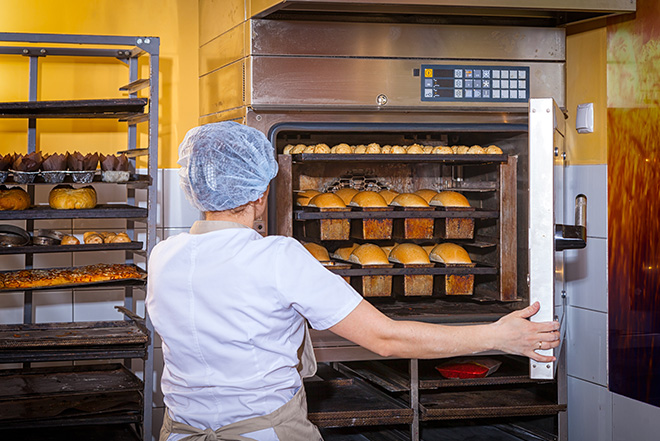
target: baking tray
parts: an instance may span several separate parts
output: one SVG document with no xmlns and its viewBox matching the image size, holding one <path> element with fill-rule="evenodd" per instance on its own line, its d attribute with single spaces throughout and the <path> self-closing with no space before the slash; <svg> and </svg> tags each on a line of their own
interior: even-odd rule
<svg viewBox="0 0 660 441">
<path fill-rule="evenodd" d="M 33 101 L 11 102 L 0 102 L 0 117 L 9 118 L 27 118 L 31 117 L 48 118 L 119 118 L 132 116 L 136 113 L 142 113 L 148 102 L 147 98 L 123 98 L 121 99 L 64 100 L 58 101 Z"/>
<path fill-rule="evenodd" d="M 30 253 L 34 254 L 41 253 L 62 253 L 69 252 L 92 251 L 132 250 L 142 250 L 143 246 L 143 242 L 125 242 L 123 243 L 95 244 L 86 244 L 82 243 L 77 245 L 32 245 L 8 247 L 0 247 L 0 255 L 5 254 L 15 254 Z"/>
<path fill-rule="evenodd" d="M 0 292 L 32 291 L 39 290 L 68 289 L 83 287 L 106 285 L 143 285 L 146 283 L 147 273 L 143 270 L 135 265 L 123 265 L 135 268 L 141 277 L 137 278 L 130 278 L 84 283 L 76 283 L 47 286 L 27 288 L 0 288 Z M 12 273 L 16 273 L 24 271 L 44 271 L 62 269 L 67 269 L 72 270 L 85 268 L 84 266 L 82 267 L 47 268 L 28 270 L 6 271 L 0 271 L 0 277 L 6 274 Z"/>
<path fill-rule="evenodd" d="M 464 218 L 487 219 L 495 219 L 499 218 L 499 212 L 495 210 L 486 210 L 474 209 L 474 211 L 461 212 L 461 211 L 438 209 L 438 207 L 419 207 L 422 209 L 416 212 L 411 209 L 406 210 L 393 208 L 382 211 L 377 211 L 355 210 L 350 207 L 346 210 L 332 212 L 328 211 L 321 212 L 313 207 L 300 207 L 292 211 L 295 220 L 338 219 L 385 219 L 390 218 L 394 219 L 417 218 Z"/>
<path fill-rule="evenodd" d="M 3 252 L 12 254 L 19 253 L 21 248 L 30 243 L 30 235 L 22 228 L 11 225 L 0 225 L 0 253 L 4 254 Z"/>
<path fill-rule="evenodd" d="M 34 206 L 26 210 L 0 211 L 0 220 L 50 219 L 109 218 L 130 218 L 140 219 L 148 217 L 148 209 L 124 204 L 98 204 L 95 208 L 89 209 L 53 209 L 45 205 L 40 205 Z"/>
<path fill-rule="evenodd" d="M 449 155 L 433 154 L 338 154 L 330 153 L 324 154 L 302 153 L 291 155 L 294 162 L 382 162 L 388 163 L 405 162 L 442 162 L 454 164 L 476 164 L 503 163 L 508 161 L 508 155 L 504 154 L 497 155 L 453 154 Z"/>
</svg>

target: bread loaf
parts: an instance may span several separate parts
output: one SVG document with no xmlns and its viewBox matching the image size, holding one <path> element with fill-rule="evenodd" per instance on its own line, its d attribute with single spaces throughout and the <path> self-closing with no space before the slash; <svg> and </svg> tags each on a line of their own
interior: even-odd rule
<svg viewBox="0 0 660 441">
<path fill-rule="evenodd" d="M 389 263 L 388 259 L 383 250 L 379 246 L 372 244 L 363 244 L 354 249 L 349 257 L 349 261 L 362 265 L 380 265 Z"/>
<path fill-rule="evenodd" d="M 324 208 L 344 208 L 347 206 L 344 202 L 340 197 L 333 193 L 322 193 L 315 196 L 310 200 L 308 205 L 313 207 Z"/>
<path fill-rule="evenodd" d="M 129 236 L 125 233 L 117 233 L 117 234 L 113 236 L 110 238 L 106 238 L 106 241 L 109 241 L 109 243 L 126 243 L 131 242 L 131 240 Z"/>
<path fill-rule="evenodd" d="M 388 257 L 390 261 L 403 264 L 426 264 L 430 263 L 429 257 L 425 250 L 421 246 L 411 243 L 404 243 L 396 246 L 392 249 Z"/>
<path fill-rule="evenodd" d="M 352 246 L 339 248 L 332 254 L 332 257 L 338 259 L 346 261 L 348 261 L 351 254 L 358 246 L 358 244 L 353 244 Z"/>
<path fill-rule="evenodd" d="M 431 199 L 430 204 L 434 206 L 455 207 L 471 207 L 466 197 L 460 193 L 452 191 L 441 191 L 435 196 Z"/>
<path fill-rule="evenodd" d="M 315 196 L 322 193 L 320 191 L 311 189 L 307 189 L 299 192 L 296 197 L 296 203 L 299 205 L 303 206 L 307 206 L 308 205 L 310 200 Z"/>
<path fill-rule="evenodd" d="M 308 242 L 310 243 L 304 243 L 304 247 L 311 253 L 313 257 L 322 262 L 329 262 L 330 258 L 328 252 L 326 248 L 320 245 L 314 243 Z"/>
<path fill-rule="evenodd" d="M 87 209 L 94 208 L 97 203 L 96 193 L 93 187 L 89 186 L 76 189 L 68 185 L 61 185 L 51 189 L 49 196 L 49 204 L 52 209 Z"/>
<path fill-rule="evenodd" d="M 353 148 L 347 144 L 343 143 L 342 143 L 333 147 L 331 150 L 333 149 L 335 150 L 331 152 L 333 153 L 340 154 L 349 154 L 353 153 Z"/>
<path fill-rule="evenodd" d="M 80 244 L 80 240 L 75 237 L 76 236 L 64 235 L 61 241 L 61 245 L 76 245 Z"/>
<path fill-rule="evenodd" d="M 437 195 L 438 193 L 437 191 L 430 189 L 419 189 L 413 193 L 419 196 L 420 196 L 425 199 L 427 203 L 429 203 L 433 197 Z"/>
<path fill-rule="evenodd" d="M 319 154 L 323 154 L 330 153 L 330 147 L 326 144 L 322 144 L 317 144 L 314 148 L 314 153 Z"/>
<path fill-rule="evenodd" d="M 0 186 L 0 210 L 23 210 L 29 208 L 31 204 L 30 197 L 26 191 L 19 187 L 8 188 L 4 186 Z"/>
<path fill-rule="evenodd" d="M 503 154 L 503 152 L 498 146 L 494 145 L 491 145 L 487 147 L 485 151 L 486 154 Z"/>
<path fill-rule="evenodd" d="M 367 207 L 387 207 L 388 205 L 383 197 L 378 193 L 374 191 L 362 191 L 355 194 L 350 202 L 350 206 Z"/>
<path fill-rule="evenodd" d="M 468 149 L 467 154 L 483 154 L 486 152 L 485 149 L 478 145 L 473 145 Z"/>
<path fill-rule="evenodd" d="M 451 147 L 447 146 L 436 146 L 432 151 L 433 154 L 454 154 L 454 150 Z"/>
<path fill-rule="evenodd" d="M 352 198 L 358 193 L 358 190 L 348 187 L 337 189 L 334 193 L 342 199 L 347 206 L 350 203 Z"/>
<path fill-rule="evenodd" d="M 392 201 L 399 193 L 395 191 L 387 189 L 383 189 L 379 193 L 385 200 L 388 205 L 390 205 Z"/>
<path fill-rule="evenodd" d="M 435 246 L 429 255 L 430 259 L 437 262 L 441 262 L 447 264 L 463 264 L 472 263 L 472 262 L 466 250 L 460 246 L 452 243 L 442 243 Z"/>
<path fill-rule="evenodd" d="M 424 198 L 413 193 L 401 193 L 394 198 L 390 204 L 394 206 L 411 207 L 429 207 L 429 205 Z"/>
<path fill-rule="evenodd" d="M 103 237 L 99 234 L 95 232 L 86 232 L 85 231 L 83 240 L 85 244 L 102 244 L 105 242 L 104 241 Z"/>
<path fill-rule="evenodd" d="M 423 147 L 418 144 L 414 144 L 407 147 L 406 152 L 408 154 L 423 154 L 424 152 Z"/>
</svg>

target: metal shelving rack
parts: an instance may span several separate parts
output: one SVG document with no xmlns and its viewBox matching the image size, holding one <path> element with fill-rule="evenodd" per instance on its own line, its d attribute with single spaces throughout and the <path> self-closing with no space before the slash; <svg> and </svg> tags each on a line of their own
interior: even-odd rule
<svg viewBox="0 0 660 441">
<path fill-rule="evenodd" d="M 27 152 L 35 152 L 37 144 L 37 120 L 45 118 L 115 119 L 127 123 L 127 147 L 125 151 L 133 168 L 138 156 L 147 155 L 147 175 L 136 174 L 125 184 L 96 183 L 100 185 L 127 185 L 127 204 L 98 207 L 90 210 L 51 210 L 47 207 L 9 212 L 0 212 L 0 220 L 25 220 L 27 231 L 34 231 L 34 219 L 126 218 L 126 229 L 133 242 L 126 244 L 101 245 L 93 247 L 77 246 L 66 251 L 75 252 L 119 249 L 125 251 L 125 262 L 133 264 L 136 254 L 145 260 L 156 243 L 157 174 L 159 67 L 159 37 L 6 33 L 0 33 L 0 48 L 0 54 L 25 56 L 29 61 L 29 101 L 0 103 L 0 118 L 27 118 Z M 0 330 L 0 362 L 23 363 L 26 376 L 42 378 L 45 389 L 53 386 L 48 383 L 48 376 L 61 375 L 73 382 L 71 388 L 79 387 L 85 380 L 96 379 L 97 386 L 91 390 L 77 390 L 55 402 L 77 402 L 72 396 L 121 401 L 119 405 L 106 414 L 76 416 L 69 418 L 44 415 L 37 423 L 12 418 L 11 426 L 17 430 L 28 428 L 48 431 L 65 425 L 68 434 L 78 426 L 84 426 L 81 433 L 94 430 L 90 424 L 102 425 L 101 433 L 120 437 L 112 439 L 151 439 L 153 388 L 153 329 L 148 318 L 135 315 L 134 289 L 144 289 L 144 284 L 132 282 L 113 284 L 124 287 L 124 307 L 119 309 L 124 313 L 125 321 L 62 323 L 43 325 L 33 323 L 32 290 L 24 291 L 23 324 L 2 326 Z M 128 84 L 118 89 L 128 94 L 128 98 L 54 101 L 37 100 L 39 77 L 39 59 L 50 56 L 114 58 L 127 65 L 129 72 Z M 72 372 L 55 372 L 46 368 L 30 368 L 30 363 L 38 361 L 91 360 L 96 359 L 123 359 L 124 366 L 119 364 L 97 370 L 75 365 Z M 29 246 L 3 250 L 2 254 L 24 254 L 26 270 L 32 268 L 34 251 Z M 137 127 L 141 123 L 148 124 L 148 148 L 137 148 Z M 132 359 L 144 359 L 144 377 L 142 382 L 129 369 Z M 148 55 L 149 78 L 140 78 L 138 59 Z M 143 224 L 146 229 L 146 243 L 135 241 L 135 223 Z M 146 190 L 146 210 L 136 203 L 136 189 Z M 14 372 L 0 371 L 0 381 L 12 381 Z M 62 252 L 61 248 L 49 246 L 38 249 L 39 253 Z M 35 185 L 53 184 L 27 184 L 27 190 L 33 201 Z M 138 92 L 148 87 L 149 99 L 138 98 Z M 136 424 L 136 433 L 125 429 L 125 423 Z M 27 338 L 21 332 L 27 328 L 34 333 Z M 98 378 L 107 378 L 106 384 L 98 385 Z M 0 393 L 0 402 L 8 397 Z M 48 402 L 48 393 L 40 397 Z M 81 376 L 77 384 L 76 375 Z"/>
</svg>

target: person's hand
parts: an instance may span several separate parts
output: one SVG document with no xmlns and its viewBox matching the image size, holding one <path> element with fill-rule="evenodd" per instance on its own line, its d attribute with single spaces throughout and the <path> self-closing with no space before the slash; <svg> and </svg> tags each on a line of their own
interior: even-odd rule
<svg viewBox="0 0 660 441">
<path fill-rule="evenodd" d="M 548 362 L 555 361 L 555 357 L 538 354 L 535 350 L 546 350 L 558 347 L 560 343 L 559 322 L 544 322 L 534 323 L 527 319 L 538 312 L 541 304 L 535 303 L 521 310 L 508 314 L 493 324 L 495 333 L 496 349 L 512 354 L 529 357 L 539 362 Z"/>
</svg>

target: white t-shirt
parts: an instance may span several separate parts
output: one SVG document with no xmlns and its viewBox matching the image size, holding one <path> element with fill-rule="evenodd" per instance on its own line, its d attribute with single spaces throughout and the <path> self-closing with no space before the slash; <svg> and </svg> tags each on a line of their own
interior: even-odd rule
<svg viewBox="0 0 660 441">
<path fill-rule="evenodd" d="M 213 229 L 228 223 L 200 221 L 190 230 L 201 234 L 183 233 L 161 242 L 151 252 L 146 305 L 155 329 L 162 339 L 164 366 L 161 384 L 165 402 L 173 419 L 200 428 L 218 428 L 233 422 L 270 413 L 290 400 L 302 385 L 296 368 L 298 364 L 297 351 L 303 341 L 306 318 L 314 329 L 321 330 L 335 325 L 353 311 L 363 298 L 340 277 L 328 271 L 295 239 L 279 236 L 263 237 L 250 228 Z M 247 435 L 261 440 L 278 440 L 272 429 Z M 171 441 L 182 436 L 170 436 Z"/>
</svg>

